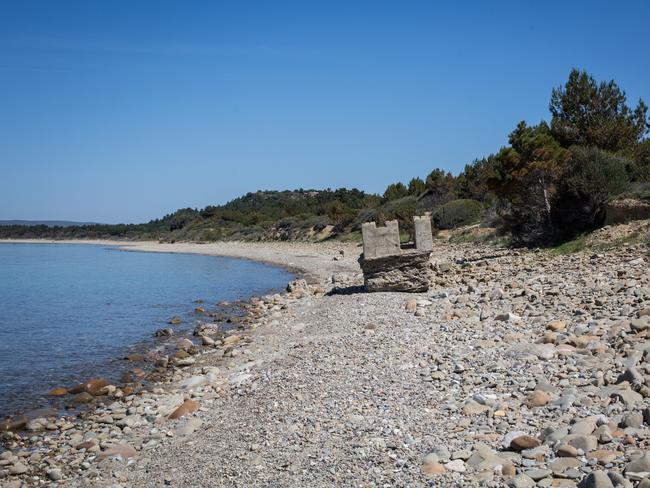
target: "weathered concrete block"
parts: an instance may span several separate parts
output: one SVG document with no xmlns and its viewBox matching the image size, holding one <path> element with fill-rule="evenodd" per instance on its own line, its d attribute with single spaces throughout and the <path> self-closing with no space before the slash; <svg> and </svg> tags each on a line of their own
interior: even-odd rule
<svg viewBox="0 0 650 488">
<path fill-rule="evenodd" d="M 433 251 L 433 237 L 432 232 L 431 217 L 427 215 L 423 216 L 414 216 L 415 244 L 416 249 L 423 251 Z"/>
<path fill-rule="evenodd" d="M 400 240 L 398 222 L 395 220 L 386 222 L 384 227 L 377 227 L 375 223 L 371 222 L 362 224 L 363 253 L 366 258 L 373 258 L 398 253 L 400 252 Z"/>
<path fill-rule="evenodd" d="M 359 260 L 364 276 L 364 280 L 367 290 L 371 292 L 388 291 L 411 292 L 426 292 L 429 288 L 432 278 L 432 268 L 429 260 L 431 253 L 427 251 L 413 250 L 407 250 L 395 254 L 371 258 L 362 256 Z"/>
</svg>

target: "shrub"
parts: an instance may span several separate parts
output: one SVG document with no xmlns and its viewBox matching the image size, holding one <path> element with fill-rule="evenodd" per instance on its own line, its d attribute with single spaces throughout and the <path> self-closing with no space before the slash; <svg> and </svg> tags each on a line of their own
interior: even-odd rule
<svg viewBox="0 0 650 488">
<path fill-rule="evenodd" d="M 378 216 L 379 223 L 389 220 L 398 220 L 400 231 L 407 234 L 412 235 L 414 231 L 413 224 L 413 216 L 416 212 L 417 198 L 413 196 L 408 196 L 389 202 L 379 209 Z"/>
<path fill-rule="evenodd" d="M 553 206 L 553 220 L 561 239 L 571 238 L 585 231 L 593 229 L 603 224 L 605 217 L 605 204 L 613 196 L 620 194 L 629 187 L 629 178 L 626 169 L 630 162 L 625 158 L 600 149 L 589 147 L 573 146 L 571 150 L 571 163 L 563 173 L 558 185 L 558 189 Z"/>
<path fill-rule="evenodd" d="M 478 201 L 467 199 L 458 199 L 447 203 L 436 208 L 432 215 L 434 226 L 440 229 L 449 229 L 474 223 L 480 220 L 482 212 L 482 204 Z"/>
<path fill-rule="evenodd" d="M 354 220 L 351 227 L 353 231 L 360 231 L 362 223 L 371 222 L 377 222 L 379 219 L 379 211 L 373 208 L 360 210 Z"/>
</svg>

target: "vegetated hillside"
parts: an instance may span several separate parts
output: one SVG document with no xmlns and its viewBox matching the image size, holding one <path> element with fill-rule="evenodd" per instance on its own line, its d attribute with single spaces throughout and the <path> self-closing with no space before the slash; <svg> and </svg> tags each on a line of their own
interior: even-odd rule
<svg viewBox="0 0 650 488">
<path fill-rule="evenodd" d="M 646 189 L 650 178 L 650 121 L 645 103 L 640 99 L 635 107 L 628 106 L 625 92 L 613 81 L 597 82 L 585 72 L 573 70 L 565 84 L 552 90 L 549 106 L 552 120 L 530 125 L 522 120 L 510 134 L 507 145 L 495 153 L 467 164 L 462 172 L 456 176 L 436 168 L 425 178 L 415 177 L 407 184 L 399 182 L 388 185 L 382 196 L 369 194 L 356 189 L 275 191 L 257 191 L 217 206 L 209 206 L 201 210 L 186 208 L 144 224 L 122 225 L 98 225 L 78 227 L 14 226 L 0 227 L 0 237 L 97 238 L 193 240 L 245 239 L 318 240 L 329 238 L 357 238 L 362 222 L 396 219 L 407 236 L 412 230 L 412 215 L 430 211 L 437 229 L 451 229 L 475 223 L 497 227 L 516 242 L 526 244 L 552 244 L 568 240 L 604 224 L 607 204 L 619 195 L 628 195 L 632 188 Z"/>
<path fill-rule="evenodd" d="M 57 220 L 0 220 L 0 226 L 31 226 L 44 225 L 50 227 L 65 227 L 76 226 L 97 225 L 101 225 L 96 222 L 80 222 Z"/>
</svg>

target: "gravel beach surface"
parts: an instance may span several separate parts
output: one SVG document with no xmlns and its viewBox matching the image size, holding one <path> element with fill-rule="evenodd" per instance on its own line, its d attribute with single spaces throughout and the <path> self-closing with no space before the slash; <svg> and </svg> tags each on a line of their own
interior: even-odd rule
<svg viewBox="0 0 650 488">
<path fill-rule="evenodd" d="M 121 386 L 95 391 L 102 403 L 79 419 L 41 419 L 25 434 L 2 433 L 6 451 L 0 455 L 0 486 L 166 486 L 255 487 L 532 486 L 650 487 L 650 359 L 650 282 L 648 244 L 635 244 L 608 251 L 564 255 L 461 244 L 437 243 L 432 256 L 435 278 L 429 293 L 364 293 L 357 259 L 361 248 L 352 244 L 249 243 L 187 244 L 129 243 L 127 249 L 170 252 L 196 252 L 250 258 L 301 270 L 306 278 L 290 284 L 287 294 L 262 297 L 246 304 L 247 318 L 225 335 L 211 328 L 208 318 L 197 325 L 191 345 L 179 339 L 179 354 L 158 360 L 159 380 L 152 389 L 130 391 Z"/>
</svg>

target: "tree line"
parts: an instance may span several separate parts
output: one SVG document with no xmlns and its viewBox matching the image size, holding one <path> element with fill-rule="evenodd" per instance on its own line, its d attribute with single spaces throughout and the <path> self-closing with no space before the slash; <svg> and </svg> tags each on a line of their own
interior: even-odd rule
<svg viewBox="0 0 650 488">
<path fill-rule="evenodd" d="M 533 126 L 522 120 L 509 135 L 508 144 L 497 152 L 472 162 L 457 176 L 439 169 L 432 171 L 425 181 L 415 178 L 406 185 L 399 183 L 389 185 L 384 193 L 384 199 L 403 198 L 407 195 L 429 193 L 432 207 L 458 199 L 474 200 L 494 209 L 500 219 L 500 225 L 518 241 L 534 243 L 550 243 L 565 240 L 603 224 L 605 204 L 609 199 L 630 189 L 635 184 L 640 185 L 650 183 L 650 141 L 647 137 L 650 126 L 647 105 L 640 99 L 634 108 L 628 105 L 625 92 L 613 81 L 598 82 L 588 73 L 574 69 L 565 84 L 552 90 L 549 106 L 551 122 L 542 121 Z"/>
<path fill-rule="evenodd" d="M 19 226 L 0 226 L 0 237 L 101 238 L 150 238 L 208 240 L 229 239 L 261 239 L 279 235 L 290 238 L 329 227 L 333 236 L 358 231 L 364 221 L 399 219 L 402 230 L 411 231 L 412 214 L 430 211 L 436 228 L 451 228 L 488 218 L 519 243 L 544 244 L 559 242 L 603 224 L 605 203 L 635 185 L 650 185 L 650 149 L 648 109 L 642 99 L 633 107 L 629 105 L 625 93 L 614 81 L 598 82 L 586 72 L 573 69 L 565 84 L 552 90 L 549 104 L 550 120 L 531 125 L 521 121 L 508 136 L 508 144 L 494 153 L 467 164 L 458 176 L 437 167 L 424 178 L 414 177 L 407 184 L 399 182 L 389 184 L 382 195 L 369 194 L 358 189 L 271 191 L 249 193 L 224 204 L 198 209 L 186 208 L 143 224 L 98 225 L 73 227 Z"/>
</svg>

